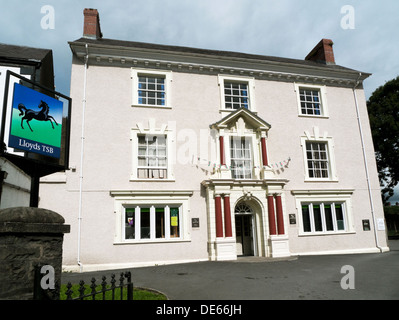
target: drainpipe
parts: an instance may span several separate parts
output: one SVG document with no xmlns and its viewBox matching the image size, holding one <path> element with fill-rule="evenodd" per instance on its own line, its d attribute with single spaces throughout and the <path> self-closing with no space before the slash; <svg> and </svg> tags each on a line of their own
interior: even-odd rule
<svg viewBox="0 0 399 320">
<path fill-rule="evenodd" d="M 379 245 L 379 241 L 377 232 L 376 227 L 376 222 L 374 208 L 374 204 L 373 202 L 371 188 L 369 174 L 367 160 L 365 149 L 363 133 L 362 128 L 359 111 L 358 103 L 356 93 L 355 91 L 357 86 L 359 85 L 360 81 L 359 81 L 362 74 L 363 73 L 359 73 L 359 76 L 353 88 L 353 92 L 356 110 L 359 129 L 361 141 L 363 156 L 365 168 L 368 191 L 371 209 L 371 213 L 372 215 L 374 228 L 373 229 L 375 238 L 376 246 L 380 251 L 380 252 L 384 252 L 381 246 Z"/>
<path fill-rule="evenodd" d="M 82 210 L 82 197 L 83 191 L 82 193 L 83 181 L 83 169 L 84 147 L 84 134 L 85 120 L 86 98 L 86 87 L 87 77 L 88 57 L 89 59 L 88 50 L 88 44 L 86 44 L 86 55 L 84 58 L 84 79 L 83 88 L 82 111 L 82 118 L 81 141 L 81 147 L 80 162 L 79 185 L 79 202 L 78 225 L 78 244 L 77 263 L 82 273 L 83 266 L 80 260 L 81 240 L 81 232 Z"/>
</svg>

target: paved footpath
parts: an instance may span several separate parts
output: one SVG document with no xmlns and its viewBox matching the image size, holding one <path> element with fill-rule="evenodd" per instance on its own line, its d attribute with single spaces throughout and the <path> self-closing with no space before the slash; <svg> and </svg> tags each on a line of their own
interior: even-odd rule
<svg viewBox="0 0 399 320">
<path fill-rule="evenodd" d="M 296 258 L 277 260 L 257 258 L 242 258 L 232 262 L 213 262 L 209 261 L 183 264 L 135 268 L 130 269 L 134 286 L 139 287 L 153 288 L 164 293 L 172 300 L 270 300 L 274 299 L 295 300 L 381 300 L 399 300 L 399 240 L 390 240 L 390 252 L 369 254 L 314 256 L 303 256 Z M 62 277 L 63 284 L 69 281 L 76 283 L 82 279 L 88 284 L 93 276 L 100 282 L 103 275 L 110 279 L 110 274 L 128 270 L 119 270 L 82 273 L 64 273 Z M 345 290 L 341 287 L 341 283 L 353 286 Z"/>
</svg>

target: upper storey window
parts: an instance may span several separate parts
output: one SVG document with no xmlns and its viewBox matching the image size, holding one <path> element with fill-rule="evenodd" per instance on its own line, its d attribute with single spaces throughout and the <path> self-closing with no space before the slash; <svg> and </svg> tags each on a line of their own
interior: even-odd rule
<svg viewBox="0 0 399 320">
<path fill-rule="evenodd" d="M 165 77 L 143 75 L 138 77 L 138 104 L 150 105 L 165 106 L 166 100 L 165 81 Z"/>
<path fill-rule="evenodd" d="M 300 88 L 299 92 L 300 94 L 301 114 L 308 115 L 321 115 L 321 110 L 322 104 L 321 106 L 320 91 L 318 90 L 314 90 L 310 89 Z"/>
<path fill-rule="evenodd" d="M 153 71 L 149 70 L 132 69 L 132 106 L 148 107 L 171 108 L 171 90 L 172 72 L 164 72 L 156 70 Z"/>
<path fill-rule="evenodd" d="M 306 142 L 306 152 L 307 158 L 308 174 L 309 178 L 323 178 L 328 179 L 330 176 L 329 171 L 330 173 L 330 168 L 328 156 L 327 143 L 325 142 Z"/>
<path fill-rule="evenodd" d="M 315 86 L 295 84 L 295 90 L 297 94 L 298 108 L 298 112 L 300 116 L 319 117 L 328 117 L 328 113 L 326 95 L 326 90 L 325 86 Z"/>
<path fill-rule="evenodd" d="M 138 178 L 144 178 L 167 179 L 167 147 L 166 143 L 167 139 L 166 135 L 138 135 L 138 172 L 137 174 Z"/>
<path fill-rule="evenodd" d="M 336 168 L 334 152 L 334 143 L 332 137 L 301 137 L 301 144 L 303 149 L 305 169 L 305 181 L 339 181 L 336 173 Z"/>
<path fill-rule="evenodd" d="M 252 148 L 251 137 L 241 137 L 231 136 L 230 145 L 231 170 L 232 174 L 232 178 L 237 179 L 252 179 Z"/>
<path fill-rule="evenodd" d="M 225 109 L 231 109 L 235 110 L 243 107 L 247 109 L 249 108 L 249 104 L 248 83 L 243 83 L 227 82 L 224 83 Z"/>
<path fill-rule="evenodd" d="M 253 78 L 239 77 L 235 77 L 225 76 L 219 75 L 218 79 L 220 88 L 221 104 L 221 111 L 234 111 L 238 109 L 243 108 L 250 110 L 253 112 L 255 111 L 255 82 Z"/>
</svg>

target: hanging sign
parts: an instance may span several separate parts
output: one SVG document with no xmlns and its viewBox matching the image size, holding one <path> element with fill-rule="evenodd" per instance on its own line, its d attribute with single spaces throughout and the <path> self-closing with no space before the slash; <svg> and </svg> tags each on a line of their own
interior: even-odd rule
<svg viewBox="0 0 399 320">
<path fill-rule="evenodd" d="M 32 89 L 26 87 L 15 82 L 14 87 L 14 91 L 11 116 L 9 142 L 9 146 L 21 150 L 39 154 L 56 158 L 60 158 L 61 152 L 61 148 L 63 108 L 63 102 Z"/>
</svg>

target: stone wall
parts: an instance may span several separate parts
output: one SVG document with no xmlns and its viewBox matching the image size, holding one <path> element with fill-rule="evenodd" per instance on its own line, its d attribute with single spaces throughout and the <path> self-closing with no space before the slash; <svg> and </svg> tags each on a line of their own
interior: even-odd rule
<svg viewBox="0 0 399 320">
<path fill-rule="evenodd" d="M 63 237 L 64 233 L 69 233 L 71 226 L 63 224 L 65 221 L 63 217 L 52 211 L 44 209 L 25 207 L 17 207 L 0 210 L 0 299 L 32 299 L 34 286 L 34 272 L 35 266 L 41 265 L 49 265 L 53 267 L 55 272 L 55 280 L 61 282 L 62 262 L 62 253 Z"/>
</svg>

